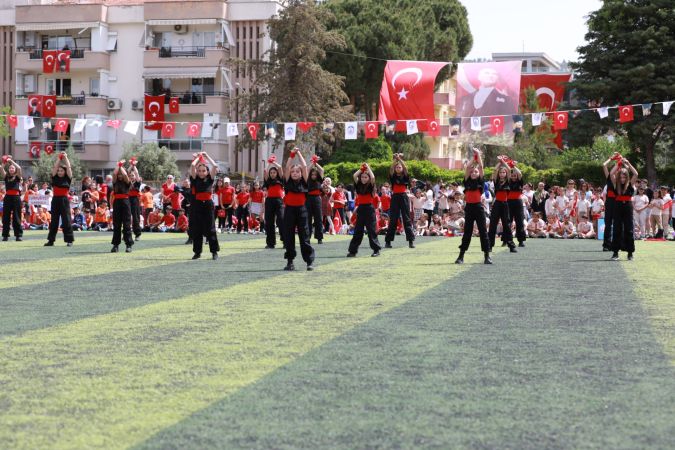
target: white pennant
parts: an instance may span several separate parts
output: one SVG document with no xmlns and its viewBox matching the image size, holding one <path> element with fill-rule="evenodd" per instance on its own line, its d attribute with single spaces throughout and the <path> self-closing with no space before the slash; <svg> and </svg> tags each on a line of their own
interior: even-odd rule
<svg viewBox="0 0 675 450">
<path fill-rule="evenodd" d="M 90 126 L 101 127 L 103 124 L 102 120 L 98 119 L 92 119 L 88 122 L 88 126 Z"/>
<path fill-rule="evenodd" d="M 138 131 L 140 125 L 140 121 L 127 121 L 124 127 L 124 132 L 126 132 L 133 135 L 136 135 Z"/>
<path fill-rule="evenodd" d="M 600 119 L 608 117 L 608 108 L 606 107 L 602 107 L 597 109 Z"/>
<path fill-rule="evenodd" d="M 408 120 L 407 119 L 406 124 L 407 135 L 417 134 L 418 132 L 418 127 L 417 120 Z"/>
<path fill-rule="evenodd" d="M 238 136 L 239 134 L 238 127 L 236 123 L 228 123 L 227 126 L 227 136 L 230 137 Z"/>
<path fill-rule="evenodd" d="M 652 104 L 650 103 L 648 104 L 642 104 L 642 112 L 643 116 L 647 116 L 651 114 Z"/>
<path fill-rule="evenodd" d="M 476 131 L 481 131 L 481 117 L 471 117 L 471 130 Z"/>
<path fill-rule="evenodd" d="M 346 122 L 345 125 L 345 140 L 356 140 L 357 138 L 357 122 Z"/>
<path fill-rule="evenodd" d="M 73 133 L 82 133 L 87 123 L 87 119 L 76 119 L 73 129 Z"/>
<path fill-rule="evenodd" d="M 663 102 L 663 115 L 668 115 L 669 113 L 669 111 L 674 102 L 674 101 Z"/>
<path fill-rule="evenodd" d="M 24 130 L 29 130 L 35 127 L 34 120 L 32 116 L 24 116 L 23 119 L 23 126 Z"/>
<path fill-rule="evenodd" d="M 532 125 L 535 126 L 540 126 L 543 121 L 544 113 L 533 113 L 532 116 Z"/>
<path fill-rule="evenodd" d="M 284 140 L 289 141 L 295 140 L 296 138 L 297 127 L 297 123 L 285 123 L 284 126 Z"/>
</svg>

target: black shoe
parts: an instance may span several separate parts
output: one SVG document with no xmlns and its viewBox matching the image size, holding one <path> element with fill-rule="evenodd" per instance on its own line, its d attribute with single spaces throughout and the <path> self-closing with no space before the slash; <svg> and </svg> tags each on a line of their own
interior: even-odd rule
<svg viewBox="0 0 675 450">
<path fill-rule="evenodd" d="M 493 262 L 490 257 L 489 254 L 486 254 L 484 260 L 484 264 L 489 265 L 493 264 Z"/>
<path fill-rule="evenodd" d="M 324 244 L 323 243 L 323 240 L 322 239 L 318 239 L 317 243 L 320 245 Z"/>
<path fill-rule="evenodd" d="M 266 245 L 265 249 L 275 249 L 275 248 L 274 246 Z"/>
<path fill-rule="evenodd" d="M 385 248 L 389 249 L 393 248 L 390 241 L 386 241 L 385 244 Z"/>
<path fill-rule="evenodd" d="M 510 253 L 518 253 L 517 249 L 515 247 L 514 245 L 514 247 L 510 247 Z"/>
<path fill-rule="evenodd" d="M 142 236 L 138 235 L 136 237 L 135 235 L 135 240 L 136 242 L 140 241 L 140 237 Z"/>
<path fill-rule="evenodd" d="M 201 255 L 202 254 L 196 253 L 195 253 L 192 258 L 192 260 L 195 260 L 200 259 Z"/>
<path fill-rule="evenodd" d="M 611 251 L 611 249 L 607 247 L 604 247 L 603 245 L 603 252 L 607 252 Z"/>
<path fill-rule="evenodd" d="M 3 237 L 2 240 L 3 242 L 7 242 L 9 238 L 7 237 Z"/>
<path fill-rule="evenodd" d="M 118 246 L 116 245 L 114 245 L 111 250 L 111 253 L 117 253 L 118 251 Z"/>
<path fill-rule="evenodd" d="M 525 247 L 525 243 L 523 242 L 519 242 L 518 247 L 523 248 Z"/>
<path fill-rule="evenodd" d="M 127 253 L 131 253 L 132 251 L 132 247 L 130 246 L 126 246 L 125 252 Z"/>
<path fill-rule="evenodd" d="M 308 264 L 307 267 L 307 271 L 313 271 L 314 269 L 313 265 L 312 264 Z"/>
<path fill-rule="evenodd" d="M 374 251 L 371 255 L 371 257 L 376 257 L 380 256 L 380 252 L 381 251 L 378 250 Z"/>
<path fill-rule="evenodd" d="M 289 261 L 285 267 L 284 270 L 287 271 L 294 271 L 295 269 L 293 262 Z"/>
<path fill-rule="evenodd" d="M 414 241 L 409 241 L 409 248 L 413 249 L 415 248 Z"/>
<path fill-rule="evenodd" d="M 618 261 L 619 259 L 619 257 L 618 252 L 614 252 L 611 258 L 612 261 Z"/>
<path fill-rule="evenodd" d="M 70 242 L 66 244 L 67 247 L 71 247 L 74 245 L 72 244 L 74 243 Z"/>
<path fill-rule="evenodd" d="M 44 244 L 45 247 L 50 247 L 54 246 L 54 242 L 53 241 L 49 241 Z"/>
<path fill-rule="evenodd" d="M 23 241 L 22 237 L 17 237 L 14 239 L 18 242 L 19 242 Z"/>
<path fill-rule="evenodd" d="M 351 253 L 350 251 L 347 255 L 347 257 L 356 257 L 356 253 Z"/>
<path fill-rule="evenodd" d="M 632 253 L 628 253 L 627 259 L 630 261 L 633 261 L 634 257 L 633 258 L 633 253 L 631 252 Z"/>
<path fill-rule="evenodd" d="M 185 243 L 185 245 L 189 245 L 193 244 L 193 240 L 192 239 L 188 239 Z"/>
<path fill-rule="evenodd" d="M 465 254 L 465 252 L 464 250 L 460 250 L 460 253 L 458 257 L 455 262 L 455 264 L 463 264 L 464 262 L 463 258 Z"/>
<path fill-rule="evenodd" d="M 215 253 L 212 253 L 212 260 L 218 260 L 218 256 L 219 257 L 217 252 L 213 252 Z"/>
</svg>

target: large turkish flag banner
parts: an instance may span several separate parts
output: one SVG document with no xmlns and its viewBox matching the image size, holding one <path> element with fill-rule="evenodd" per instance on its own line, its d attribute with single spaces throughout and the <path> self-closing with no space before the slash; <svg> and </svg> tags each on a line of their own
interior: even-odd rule
<svg viewBox="0 0 675 450">
<path fill-rule="evenodd" d="M 538 99 L 539 107 L 548 112 L 555 111 L 564 97 L 567 83 L 571 81 L 572 74 L 521 74 L 521 81 L 520 104 L 524 109 L 526 105 L 525 91 L 529 88 L 534 88 Z"/>
<path fill-rule="evenodd" d="M 164 122 L 164 111 L 165 95 L 153 96 L 146 94 L 144 98 L 144 112 L 145 128 L 151 130 L 158 130 L 162 129 L 162 122 Z"/>
<path fill-rule="evenodd" d="M 57 50 L 43 50 L 42 57 L 43 55 L 43 73 L 53 73 L 55 68 L 57 55 Z"/>
<path fill-rule="evenodd" d="M 381 89 L 378 122 L 385 122 L 391 120 L 397 120 L 397 131 L 405 130 L 405 121 L 414 119 L 421 120 L 435 116 L 434 107 L 434 87 L 436 78 L 440 70 L 448 64 L 443 62 L 407 61 L 391 60 L 386 63 Z M 426 131 L 426 121 L 422 121 L 420 131 Z"/>
<path fill-rule="evenodd" d="M 46 118 L 52 118 L 56 116 L 56 95 L 45 95 L 42 99 L 42 116 Z"/>
</svg>

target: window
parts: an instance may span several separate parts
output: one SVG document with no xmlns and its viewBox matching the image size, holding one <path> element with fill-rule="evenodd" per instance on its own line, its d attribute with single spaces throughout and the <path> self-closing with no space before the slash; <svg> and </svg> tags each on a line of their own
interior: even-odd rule
<svg viewBox="0 0 675 450">
<path fill-rule="evenodd" d="M 90 81 L 90 95 L 98 95 L 100 92 L 100 79 L 98 78 L 91 78 Z"/>
<path fill-rule="evenodd" d="M 71 49 L 76 47 L 73 37 L 68 35 L 64 35 L 62 36 L 42 36 L 42 48 L 44 49 L 46 44 L 48 49 L 62 49 L 66 47 L 66 46 Z"/>
<path fill-rule="evenodd" d="M 57 97 L 70 96 L 71 94 L 71 79 L 46 79 L 46 91 L 48 95 L 56 95 Z"/>
</svg>

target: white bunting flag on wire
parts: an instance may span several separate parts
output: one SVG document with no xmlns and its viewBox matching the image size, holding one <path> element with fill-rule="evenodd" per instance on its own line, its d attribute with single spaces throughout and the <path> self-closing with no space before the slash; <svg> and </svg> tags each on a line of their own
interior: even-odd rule
<svg viewBox="0 0 675 450">
<path fill-rule="evenodd" d="M 669 113 L 669 111 L 674 102 L 675 101 L 668 101 L 663 103 L 663 115 L 668 115 Z"/>
<path fill-rule="evenodd" d="M 602 107 L 597 109 L 598 114 L 601 119 L 608 117 L 608 108 L 606 107 Z"/>
<path fill-rule="evenodd" d="M 138 131 L 140 126 L 140 122 L 138 121 L 127 121 L 124 127 L 124 132 L 134 135 L 136 135 Z"/>
<path fill-rule="evenodd" d="M 82 133 L 87 123 L 87 119 L 76 119 L 75 123 L 73 127 L 73 133 Z"/>
<path fill-rule="evenodd" d="M 23 126 L 24 130 L 29 130 L 35 127 L 34 120 L 32 116 L 24 116 L 23 119 Z"/>
<path fill-rule="evenodd" d="M 345 125 L 345 140 L 356 140 L 357 138 L 358 132 L 357 128 L 358 126 L 357 122 L 346 122 Z"/>
<path fill-rule="evenodd" d="M 533 113 L 532 116 L 532 125 L 536 127 L 536 126 L 540 126 L 542 124 L 544 116 L 544 113 Z"/>
<path fill-rule="evenodd" d="M 471 130 L 476 131 L 481 131 L 481 117 L 471 117 Z"/>
<path fill-rule="evenodd" d="M 92 119 L 88 122 L 88 126 L 90 126 L 101 127 L 103 124 L 102 120 L 98 119 Z"/>
<path fill-rule="evenodd" d="M 287 141 L 292 141 L 296 139 L 297 125 L 297 123 L 285 123 L 284 126 L 284 140 Z"/>
<path fill-rule="evenodd" d="M 406 124 L 407 135 L 411 135 L 419 133 L 418 132 L 418 127 L 417 120 L 408 120 L 407 119 Z"/>
<path fill-rule="evenodd" d="M 238 136 L 239 132 L 238 127 L 236 123 L 228 123 L 227 126 L 227 136 L 230 137 Z"/>
</svg>

